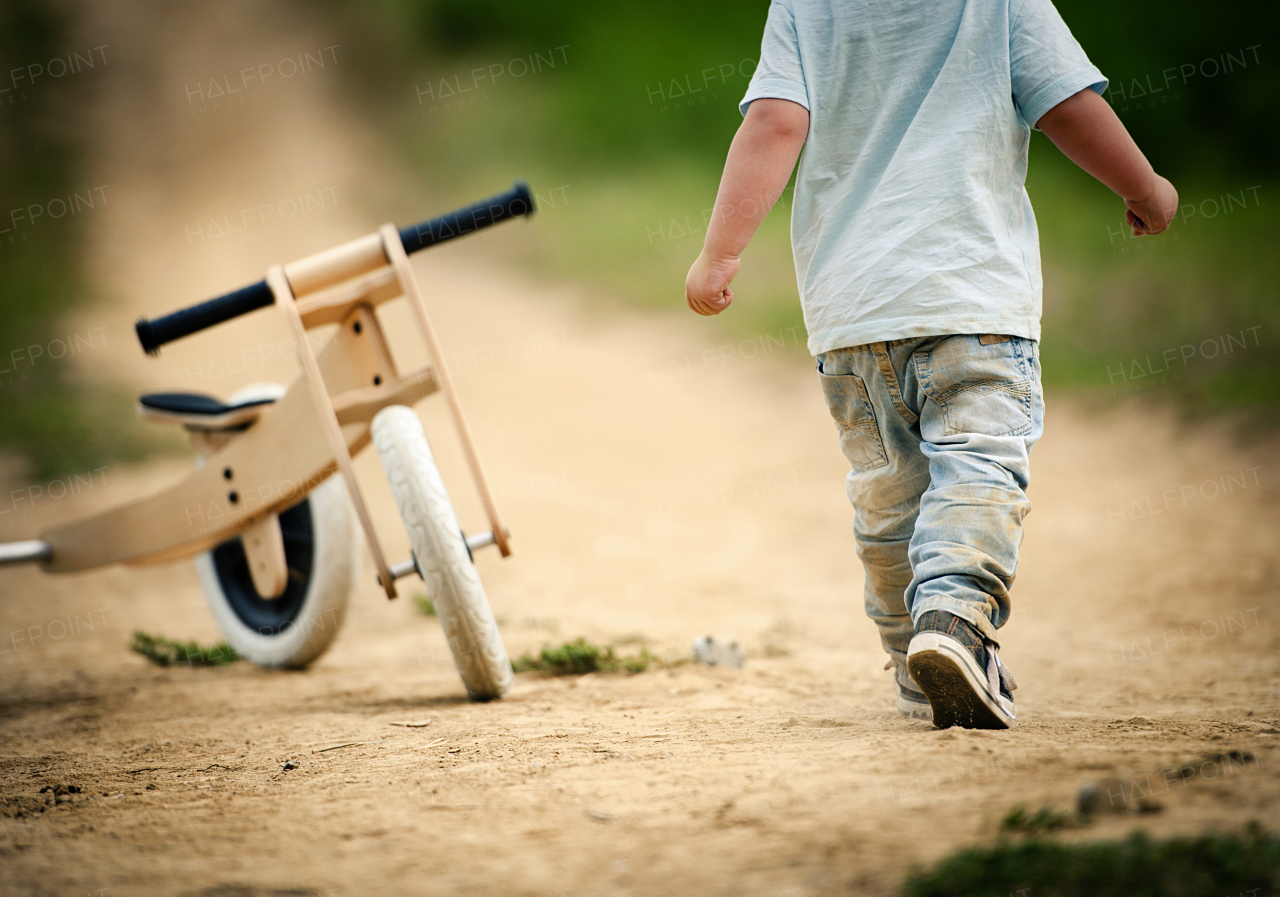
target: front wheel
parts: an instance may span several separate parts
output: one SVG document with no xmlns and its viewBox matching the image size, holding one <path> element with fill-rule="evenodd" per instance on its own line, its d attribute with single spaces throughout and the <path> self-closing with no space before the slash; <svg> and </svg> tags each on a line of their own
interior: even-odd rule
<svg viewBox="0 0 1280 897">
<path fill-rule="evenodd" d="M 513 681 L 512 668 L 486 596 L 420 422 L 413 410 L 404 406 L 387 406 L 376 415 L 372 424 L 373 440 L 410 539 L 416 566 L 427 587 L 466 690 L 472 700 L 483 701 L 503 697 Z"/>
</svg>

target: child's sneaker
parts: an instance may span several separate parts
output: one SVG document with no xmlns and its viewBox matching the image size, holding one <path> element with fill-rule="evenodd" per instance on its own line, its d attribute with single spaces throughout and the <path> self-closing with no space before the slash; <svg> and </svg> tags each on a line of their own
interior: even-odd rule
<svg viewBox="0 0 1280 897">
<path fill-rule="evenodd" d="M 886 664 L 885 669 L 894 669 L 894 674 L 898 708 L 901 715 L 906 718 L 932 722 L 933 718 L 933 713 L 927 697 L 922 693 L 911 679 L 906 667 L 898 667 L 895 661 L 891 660 Z"/>
<path fill-rule="evenodd" d="M 995 644 L 981 635 L 976 628 L 954 615 L 940 611 L 929 611 L 918 619 L 908 652 L 908 670 L 927 698 L 932 709 L 932 720 L 936 728 L 959 726 L 967 728 L 1008 729 L 1016 719 L 1012 692 L 1017 686 L 1012 676 L 998 658 Z"/>
</svg>

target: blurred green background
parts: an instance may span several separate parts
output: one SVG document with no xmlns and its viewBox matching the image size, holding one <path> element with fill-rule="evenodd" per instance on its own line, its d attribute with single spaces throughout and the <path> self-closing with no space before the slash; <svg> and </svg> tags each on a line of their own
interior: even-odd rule
<svg viewBox="0 0 1280 897">
<path fill-rule="evenodd" d="M 1183 1 L 1147 6 L 1064 0 L 1057 6 L 1096 64 L 1113 80 L 1108 99 L 1158 169 L 1177 183 L 1188 216 L 1163 237 L 1132 239 L 1123 232 L 1123 204 L 1104 187 L 1074 167 L 1037 131 L 1028 186 L 1040 223 L 1046 280 L 1043 356 L 1047 384 L 1107 396 L 1157 394 L 1193 407 L 1245 407 L 1270 416 L 1280 399 L 1280 302 L 1276 253 L 1280 224 L 1273 198 L 1280 166 L 1280 123 L 1274 115 L 1280 84 L 1271 38 L 1280 32 L 1280 7 L 1272 3 L 1225 8 Z M 584 5 L 559 0 L 533 5 L 510 0 L 451 0 L 424 4 L 383 0 L 406 43 L 420 93 L 418 108 L 403 123 L 408 146 L 456 178 L 459 201 L 515 172 L 527 173 L 543 197 L 559 204 L 544 215 L 525 261 L 549 278 L 584 278 L 636 305 L 663 307 L 680 304 L 684 272 L 700 247 L 704 215 L 712 203 L 725 153 L 740 119 L 736 108 L 757 55 L 767 4 L 651 2 Z M 745 255 L 734 311 L 717 319 L 722 327 L 763 333 L 801 323 L 787 232 L 790 196 L 785 196 Z M 478 92 L 444 97 L 446 87 L 477 86 L 471 70 L 540 54 L 545 59 L 561 46 L 555 67 L 490 82 L 481 71 Z M 1168 367 L 1154 381 L 1143 374 Z"/>
<path fill-rule="evenodd" d="M 6 68 L 0 87 L 8 87 L 0 120 L 0 195 L 6 203 L 0 211 L 0 446 L 26 462 L 30 474 L 43 479 L 72 471 L 93 470 L 110 460 L 136 460 L 161 443 L 153 432 L 134 427 L 133 397 L 121 388 L 95 381 L 76 381 L 73 366 L 48 362 L 56 353 L 71 354 L 62 318 L 74 305 L 92 295 L 92 286 L 81 262 L 84 236 L 78 216 L 28 212 L 30 206 L 75 194 L 99 204 L 107 199 L 105 191 L 94 195 L 80 176 L 87 151 L 82 112 L 89 101 L 86 78 L 67 77 L 60 90 L 48 91 L 37 104 L 24 102 L 22 82 L 14 80 Z M 64 53 L 75 16 L 46 0 L 5 0 L 0 5 L 0 60 L 48 60 Z M 105 340 L 106 332 L 81 331 L 80 348 Z M 19 223 L 29 213 L 39 222 L 24 228 Z"/>
<path fill-rule="evenodd" d="M 541 205 L 537 227 L 521 228 L 509 260 L 548 282 L 581 282 L 607 301 L 648 309 L 681 308 L 684 271 L 698 251 L 725 153 L 740 119 L 736 107 L 756 59 L 767 3 L 657 1 L 604 4 L 502 0 L 319 0 L 304 7 L 338 27 L 351 58 L 345 89 L 447 201 L 466 202 L 522 177 L 530 181 Z M 1072 166 L 1041 134 L 1034 135 L 1029 189 L 1040 225 L 1046 284 L 1042 355 L 1047 385 L 1111 402 L 1139 395 L 1201 411 L 1227 411 L 1270 428 L 1280 403 L 1279 217 L 1273 199 L 1280 184 L 1279 68 L 1273 58 L 1280 13 L 1277 4 L 1218 6 L 1175 0 L 1154 6 L 1063 0 L 1057 6 L 1095 63 L 1112 79 L 1112 104 L 1159 171 L 1174 180 L 1187 213 L 1164 237 L 1134 239 L 1123 234 L 1123 206 L 1108 190 Z M 63 382 L 5 383 L 0 444 L 23 452 L 43 474 L 102 459 L 105 445 L 119 457 L 145 449 L 109 422 L 128 399 Z M 39 343 L 56 330 L 59 316 L 93 286 L 76 263 L 74 218 L 32 232 L 39 245 L 6 256 L 0 286 L 0 334 L 6 347 Z M 7 112 L 0 142 L 0 189 L 11 204 L 67 192 L 81 161 L 68 110 L 84 100 L 70 84 L 60 102 Z M 789 193 L 761 228 L 735 285 L 741 299 L 715 324 L 737 335 L 775 332 L 801 323 L 788 238 Z M 0 54 L 36 58 L 55 45 L 70 16 L 44 0 L 17 0 L 0 10 Z"/>
</svg>

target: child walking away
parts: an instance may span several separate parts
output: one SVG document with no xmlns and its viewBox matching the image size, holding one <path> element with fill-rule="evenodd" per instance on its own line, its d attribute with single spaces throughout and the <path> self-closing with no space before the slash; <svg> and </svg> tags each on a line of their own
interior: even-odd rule
<svg viewBox="0 0 1280 897">
<path fill-rule="evenodd" d="M 865 605 L 894 667 L 899 711 L 941 727 L 1007 728 L 1015 721 L 1014 680 L 998 657 L 997 631 L 1007 620 L 1028 502 L 1029 452 L 1043 430 L 1039 359 L 1041 280 L 1037 227 L 1025 188 L 1030 130 L 1038 127 L 1072 160 L 1123 198 L 1134 235 L 1165 231 L 1178 205 L 1174 187 L 1154 171 L 1101 96 L 1105 83 L 1048 0 L 774 0 L 768 11 L 760 62 L 740 106 L 745 118 L 730 148 L 703 251 L 687 274 L 686 301 L 693 312 L 714 316 L 729 307 L 740 255 L 787 183 L 802 148 L 791 226 L 798 287 L 819 378 L 848 463 L 847 494 L 854 506 L 857 552 L 866 570 Z"/>
</svg>

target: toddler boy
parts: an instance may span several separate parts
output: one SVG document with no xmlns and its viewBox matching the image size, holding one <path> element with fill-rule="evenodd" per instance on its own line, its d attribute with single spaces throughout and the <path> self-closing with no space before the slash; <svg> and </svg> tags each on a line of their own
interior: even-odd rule
<svg viewBox="0 0 1280 897">
<path fill-rule="evenodd" d="M 745 118 L 730 148 L 704 248 L 686 278 L 686 302 L 697 314 L 716 315 L 729 306 L 740 254 L 786 185 L 802 147 L 791 224 L 798 287 L 818 375 L 851 470 L 846 491 L 855 508 L 856 549 L 866 571 L 865 604 L 894 666 L 899 711 L 945 727 L 1008 728 L 1014 721 L 1013 679 L 998 658 L 996 632 L 1007 620 L 1028 502 L 1029 452 L 1041 433 L 1044 411 L 1038 356 L 1041 280 L 1037 229 L 1024 185 L 1031 128 L 1041 129 L 1067 156 L 1123 198 L 1134 235 L 1161 233 L 1177 210 L 1177 191 L 1153 170 L 1101 95 L 1107 83 L 1076 42 L 1050 0 L 774 0 L 769 9 L 759 64 L 740 106 Z"/>
</svg>

